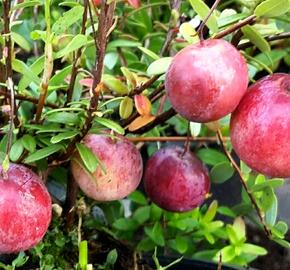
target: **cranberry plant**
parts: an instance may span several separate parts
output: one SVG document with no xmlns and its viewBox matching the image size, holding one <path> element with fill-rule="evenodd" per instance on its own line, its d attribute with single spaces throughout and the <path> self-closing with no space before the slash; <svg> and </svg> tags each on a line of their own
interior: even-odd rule
<svg viewBox="0 0 290 270">
<path fill-rule="evenodd" d="M 116 262 L 118 269 L 133 269 L 137 254 L 152 252 L 157 248 L 158 255 L 169 254 L 245 266 L 260 256 L 267 253 L 266 249 L 247 240 L 246 227 L 250 222 L 262 230 L 268 238 L 287 248 L 290 244 L 285 238 L 288 228 L 286 223 L 277 219 L 278 205 L 275 189 L 283 186 L 284 179 L 268 177 L 289 177 L 288 171 L 263 175 L 258 167 L 250 168 L 233 153 L 230 135 L 230 113 L 234 111 L 246 91 L 247 79 L 251 85 L 262 77 L 289 70 L 290 64 L 289 35 L 289 0 L 220 1 L 180 0 L 141 1 L 137 0 L 104 1 L 82 0 L 67 1 L 51 0 L 2 0 L 0 6 L 0 84 L 1 128 L 0 155 L 2 166 L 0 183 L 7 184 L 7 173 L 14 163 L 21 164 L 36 172 L 49 189 L 53 201 L 54 218 L 43 241 L 24 255 L 22 252 L 11 264 L 0 263 L 0 268 L 9 269 L 24 265 L 44 269 L 112 269 Z M 159 148 L 174 144 L 184 145 L 184 153 L 191 150 L 205 165 L 203 173 L 209 175 L 211 186 L 217 186 L 238 177 L 240 181 L 241 202 L 233 206 L 224 205 L 216 201 L 207 187 L 198 202 L 184 213 L 172 213 L 161 208 L 160 198 L 164 196 L 168 200 L 183 200 L 176 197 L 182 186 L 176 183 L 171 190 L 161 186 L 160 195 L 150 196 L 157 188 L 147 195 L 142 189 L 132 192 L 140 181 L 141 162 L 131 164 L 128 160 L 138 147 L 145 163 Z M 285 80 L 273 83 L 274 87 L 289 89 L 289 75 L 284 74 Z M 102 253 L 98 247 L 104 238 L 109 244 L 105 250 L 105 259 L 92 254 Z M 107 151 L 111 145 L 120 145 L 125 135 L 124 143 L 133 148 L 127 152 L 120 147 Z M 129 178 L 131 168 L 137 173 L 128 189 L 123 178 Z M 158 167 L 146 173 L 149 182 L 154 180 L 159 171 Z M 98 176 L 110 175 L 104 178 L 109 186 L 98 186 Z M 260 141 L 251 146 L 251 138 L 245 142 L 248 154 Z M 259 150 L 277 159 L 275 155 L 280 151 Z M 165 176 L 171 170 L 176 172 L 175 168 L 163 166 Z M 96 150 L 102 143 L 96 139 L 102 137 L 105 150 Z M 285 133 L 290 129 L 285 117 Z M 170 208 L 182 212 L 183 206 Z M 242 147 L 236 139 L 235 148 Z M 119 186 L 126 189 L 118 194 Z M 191 92 L 194 87 L 203 91 Z M 130 194 L 127 199 L 116 201 Z M 86 143 L 91 137 L 93 143 Z M 262 159 L 267 155 L 257 155 Z"/>
</svg>

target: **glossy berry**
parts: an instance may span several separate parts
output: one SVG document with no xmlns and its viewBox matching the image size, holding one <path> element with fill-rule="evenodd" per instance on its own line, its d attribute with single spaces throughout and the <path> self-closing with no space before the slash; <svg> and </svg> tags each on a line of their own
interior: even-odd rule
<svg viewBox="0 0 290 270">
<path fill-rule="evenodd" d="M 26 250 L 36 245 L 42 239 L 48 228 L 51 218 L 51 201 L 50 196 L 46 188 L 37 175 L 29 169 L 21 165 L 11 164 L 7 173 L 3 173 L 2 167 L 0 167 L 0 254 L 17 253 L 17 252 Z"/>
<path fill-rule="evenodd" d="M 246 91 L 248 82 L 248 75 L 247 66 L 242 56 L 236 48 L 226 41 L 218 39 L 210 39 L 188 46 L 180 51 L 174 58 L 166 74 L 165 87 L 173 107 L 180 115 L 191 121 L 198 122 L 208 122 L 217 120 L 232 112 L 236 108 Z"/>
<path fill-rule="evenodd" d="M 98 201 L 109 201 L 121 199 L 125 197 L 136 189 L 141 180 L 143 168 L 142 159 L 140 154 L 136 147 L 129 140 L 122 136 L 118 136 L 115 140 L 107 135 L 102 135 L 90 134 L 84 138 L 83 142 L 98 158 L 102 163 L 106 171 L 104 173 L 99 165 L 96 171 L 92 174 L 85 170 L 83 164 L 81 167 L 81 159 L 77 153 L 75 155 L 72 159 L 71 165 L 72 173 L 75 179 L 84 193 L 89 197 Z"/>
<path fill-rule="evenodd" d="M 199 159 L 197 159 L 193 153 L 189 152 L 184 153 L 183 149 L 176 146 L 164 148 L 156 152 L 148 161 L 146 165 L 144 179 L 145 190 L 150 199 L 160 207 L 169 211 L 178 212 L 188 211 L 200 205 L 204 200 L 210 188 L 210 182 L 207 170 Z"/>
<path fill-rule="evenodd" d="M 290 74 L 273 74 L 262 79 L 251 85 L 235 112 L 232 114 L 230 127 L 232 144 L 238 156 L 251 168 L 263 174 L 273 177 L 290 177 L 290 161 L 289 157 L 290 149 Z"/>
</svg>

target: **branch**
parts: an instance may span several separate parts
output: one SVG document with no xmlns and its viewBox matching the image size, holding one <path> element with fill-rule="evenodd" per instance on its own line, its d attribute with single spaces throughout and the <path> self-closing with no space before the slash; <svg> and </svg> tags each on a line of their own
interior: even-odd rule
<svg viewBox="0 0 290 270">
<path fill-rule="evenodd" d="M 220 32 L 213 36 L 214 39 L 219 39 L 224 37 L 241 28 L 246 25 L 254 23 L 256 20 L 256 16 L 254 15 L 252 15 L 242 20 L 226 29 Z"/>
<path fill-rule="evenodd" d="M 264 38 L 268 41 L 273 41 L 286 39 L 290 38 L 290 32 L 283 32 L 285 33 L 275 34 L 277 35 L 271 35 Z M 239 49 L 245 49 L 254 45 L 250 42 L 246 42 L 246 43 L 241 44 L 236 47 Z"/>
<path fill-rule="evenodd" d="M 189 138 L 186 136 L 173 136 L 165 137 L 167 136 L 163 137 L 127 137 L 130 141 L 135 143 L 136 142 L 182 142 L 187 140 L 188 138 L 190 141 L 203 142 L 216 142 L 217 137 L 189 137 Z M 228 137 L 222 137 L 223 141 L 228 141 L 231 139 Z"/>
<path fill-rule="evenodd" d="M 74 87 L 78 71 L 78 63 L 81 56 L 82 50 L 82 48 L 79 48 L 76 53 L 72 68 L 70 81 L 69 86 L 67 92 L 67 97 L 65 105 L 67 105 L 72 99 Z M 84 11 L 83 15 L 82 24 L 81 34 L 83 34 L 84 35 L 86 30 L 87 14 L 89 2 L 89 0 L 85 0 L 84 3 Z"/>
<path fill-rule="evenodd" d="M 141 93 L 146 89 L 151 86 L 154 82 L 158 80 L 158 78 L 162 75 L 155 75 L 144 83 L 139 86 L 138 86 L 131 91 L 128 96 L 130 97 L 134 97 L 133 96 Z"/>
<path fill-rule="evenodd" d="M 271 232 L 268 227 L 265 221 L 264 216 L 261 209 L 259 207 L 253 194 L 247 185 L 246 181 L 243 176 L 243 174 L 239 167 L 231 155 L 227 150 L 225 145 L 224 142 L 222 134 L 220 130 L 218 130 L 217 133 L 218 139 L 223 150 L 228 159 L 231 163 L 234 168 L 238 174 L 240 179 L 240 181 L 245 190 L 249 197 L 252 203 L 263 226 L 265 232 L 268 238 L 271 238 Z"/>
<path fill-rule="evenodd" d="M 6 51 L 7 49 L 6 54 L 5 58 L 6 58 L 5 64 L 6 68 L 6 76 L 5 81 L 12 77 L 12 45 L 10 29 L 10 15 L 11 1 L 9 0 L 4 0 L 3 3 L 3 13 L 4 27 L 5 45 Z"/>
</svg>

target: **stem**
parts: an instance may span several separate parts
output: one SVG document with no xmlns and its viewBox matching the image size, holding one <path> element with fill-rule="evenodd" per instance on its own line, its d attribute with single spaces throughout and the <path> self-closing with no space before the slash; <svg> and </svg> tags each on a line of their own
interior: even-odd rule
<svg viewBox="0 0 290 270">
<path fill-rule="evenodd" d="M 241 28 L 246 25 L 254 23 L 256 20 L 256 16 L 254 15 L 252 15 L 248 17 L 235 24 L 224 30 L 220 32 L 213 36 L 214 39 L 219 39 L 224 37 Z"/>
<path fill-rule="evenodd" d="M 190 135 L 191 137 L 190 130 L 190 121 L 188 121 L 187 130 L 187 135 L 186 140 L 184 146 L 184 152 L 182 153 L 182 157 L 187 153 L 185 152 L 189 152 L 190 146 Z"/>
<path fill-rule="evenodd" d="M 12 75 L 12 45 L 10 29 L 10 15 L 11 1 L 9 0 L 4 0 L 3 3 L 3 14 L 4 26 L 5 46 L 6 50 L 7 48 L 7 53 L 5 62 L 6 72 L 5 81 L 7 81 L 10 76 L 11 79 Z"/>
<path fill-rule="evenodd" d="M 185 141 L 188 139 L 189 141 L 198 142 L 216 142 L 216 137 L 196 137 L 178 136 L 172 136 L 168 137 L 164 136 L 166 137 L 127 137 L 130 141 L 135 143 L 140 142 L 180 142 Z M 231 139 L 228 137 L 223 137 L 223 141 L 228 141 Z"/>
<path fill-rule="evenodd" d="M 198 29 L 197 33 L 198 33 L 200 40 L 201 41 L 205 40 L 204 39 L 203 32 L 204 28 L 210 17 L 216 8 L 220 1 L 221 0 L 215 0 L 215 1 L 209 12 L 202 22 Z"/>
<path fill-rule="evenodd" d="M 144 83 L 139 86 L 138 86 L 132 90 L 128 96 L 130 97 L 134 97 L 132 96 L 142 93 L 145 89 L 149 87 L 156 81 L 157 81 L 160 76 L 161 75 L 155 75 Z"/>
<path fill-rule="evenodd" d="M 10 122 L 8 134 L 8 140 L 6 150 L 6 155 L 8 156 L 10 152 L 13 140 L 14 121 L 14 113 L 15 109 L 14 104 L 15 104 L 14 95 L 14 87 L 13 82 L 11 77 L 8 77 L 7 82 L 8 89 L 10 90 L 10 99 L 11 97 L 10 106 L 11 106 L 10 113 Z"/>
<path fill-rule="evenodd" d="M 66 105 L 72 101 L 74 87 L 78 71 L 78 66 L 82 51 L 82 48 L 79 48 L 76 53 L 72 68 L 70 81 L 69 86 L 67 92 L 67 97 L 65 106 Z M 84 0 L 84 11 L 82 21 L 82 25 L 81 34 L 84 35 L 86 30 L 86 26 L 88 9 L 89 2 L 88 0 Z"/>
<path fill-rule="evenodd" d="M 47 25 L 46 32 L 45 53 L 45 59 L 43 76 L 41 84 L 41 90 L 38 104 L 37 108 L 35 120 L 37 124 L 40 120 L 42 112 L 45 102 L 48 90 L 48 86 L 53 70 L 53 53 L 52 42 L 51 27 L 50 6 L 50 1 L 52 0 L 45 0 L 45 20 Z"/>
<path fill-rule="evenodd" d="M 237 164 L 230 154 L 227 150 L 225 144 L 224 145 L 222 134 L 220 130 L 217 130 L 217 133 L 218 139 L 223 150 L 228 159 L 231 163 L 234 168 L 238 174 L 240 179 L 240 181 L 245 190 L 249 197 L 252 203 L 263 226 L 265 232 L 268 238 L 271 238 L 271 232 L 268 227 L 265 221 L 264 216 L 261 209 L 259 207 L 253 194 L 247 185 L 246 181 L 243 176 L 242 172 Z"/>
<path fill-rule="evenodd" d="M 286 32 L 282 33 L 273 35 L 271 35 L 264 38 L 268 41 L 273 41 L 286 39 L 290 38 L 290 32 Z M 242 50 L 252 46 L 254 45 L 250 42 L 246 42 L 246 43 L 241 44 L 237 46 L 237 48 Z"/>
<path fill-rule="evenodd" d="M 175 18 L 172 13 L 169 22 L 169 27 L 171 26 L 170 30 L 167 33 L 165 41 L 160 51 L 160 55 L 162 56 L 166 53 L 168 52 L 170 45 L 172 41 L 175 37 L 177 33 L 176 32 L 174 29 L 179 26 L 179 22 L 175 23 L 174 27 L 173 25 L 172 27 L 173 22 L 174 24 Z M 172 11 L 174 11 L 179 12 L 181 4 L 181 0 L 170 0 L 170 4 Z"/>
</svg>

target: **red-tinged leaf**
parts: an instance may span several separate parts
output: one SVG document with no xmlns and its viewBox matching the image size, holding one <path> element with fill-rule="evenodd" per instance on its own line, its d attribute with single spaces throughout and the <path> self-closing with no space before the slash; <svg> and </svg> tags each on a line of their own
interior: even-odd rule
<svg viewBox="0 0 290 270">
<path fill-rule="evenodd" d="M 101 5 L 102 1 L 103 0 L 93 0 L 93 2 L 94 6 L 98 6 Z"/>
<path fill-rule="evenodd" d="M 85 79 L 81 79 L 79 82 L 81 85 L 91 88 L 93 83 L 93 79 L 91 78 L 87 78 Z"/>
<path fill-rule="evenodd" d="M 148 115 L 150 115 L 151 111 L 151 103 L 149 99 L 145 96 L 141 94 L 139 95 L 135 95 L 134 98 L 135 106 L 138 112 L 141 116 Z"/>
<path fill-rule="evenodd" d="M 152 115 L 143 115 L 138 117 L 127 127 L 131 132 L 137 130 L 142 127 L 147 125 L 149 123 L 153 121 L 156 117 Z"/>
<path fill-rule="evenodd" d="M 132 7 L 136 9 L 140 7 L 141 5 L 141 4 L 140 0 L 127 0 L 128 4 L 132 6 Z"/>
</svg>

